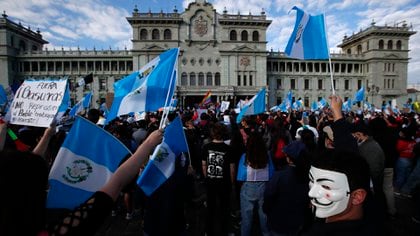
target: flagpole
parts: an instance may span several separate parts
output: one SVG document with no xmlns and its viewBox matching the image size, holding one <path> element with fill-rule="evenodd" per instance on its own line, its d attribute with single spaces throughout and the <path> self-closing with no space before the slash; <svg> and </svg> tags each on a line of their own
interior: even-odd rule
<svg viewBox="0 0 420 236">
<path fill-rule="evenodd" d="M 330 74 L 331 84 L 332 94 L 335 95 L 334 81 L 333 76 L 333 71 L 331 57 L 329 46 L 328 33 L 326 20 L 325 13 L 322 15 L 324 19 L 324 24 L 326 40 L 327 45 L 328 57 L 329 62 Z"/>
<path fill-rule="evenodd" d="M 159 128 L 162 128 L 163 126 L 166 122 L 168 113 L 169 113 L 169 109 L 166 109 L 166 108 L 168 105 L 168 100 L 173 98 L 169 98 L 170 92 L 171 94 L 172 83 L 177 80 L 177 77 L 173 78 L 174 76 L 175 71 L 177 71 L 178 64 L 179 48 L 178 49 L 177 54 L 176 56 L 174 68 L 171 75 L 171 78 L 168 91 L 166 97 L 165 101 L 165 105 L 163 111 L 162 117 L 160 123 Z"/>
</svg>

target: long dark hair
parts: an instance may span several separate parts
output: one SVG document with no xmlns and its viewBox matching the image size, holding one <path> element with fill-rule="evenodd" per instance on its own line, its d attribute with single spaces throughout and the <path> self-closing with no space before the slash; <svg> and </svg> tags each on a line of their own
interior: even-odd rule
<svg viewBox="0 0 420 236">
<path fill-rule="evenodd" d="M 264 168 L 267 166 L 268 161 L 268 157 L 267 152 L 264 141 L 261 135 L 257 132 L 251 132 L 248 137 L 246 147 L 246 160 L 249 166 L 250 166 L 255 169 L 259 169 Z"/>
</svg>

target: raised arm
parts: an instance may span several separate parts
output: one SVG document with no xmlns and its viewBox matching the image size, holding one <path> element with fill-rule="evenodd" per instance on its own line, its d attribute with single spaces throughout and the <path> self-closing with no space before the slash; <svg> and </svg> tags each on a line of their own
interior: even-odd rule
<svg viewBox="0 0 420 236">
<path fill-rule="evenodd" d="M 32 152 L 44 158 L 45 158 L 45 154 L 49 144 L 49 142 L 52 136 L 54 136 L 56 132 L 56 125 L 54 121 L 44 132 L 44 133 L 37 145 Z"/>
<path fill-rule="evenodd" d="M 119 194 L 123 187 L 127 185 L 137 175 L 139 171 L 141 166 L 146 162 L 149 156 L 154 149 L 158 144 L 162 142 L 163 134 L 163 130 L 159 129 L 151 133 L 147 139 L 140 145 L 132 156 L 118 168 L 114 174 L 111 178 L 100 190 L 108 195 L 115 201 L 116 201 Z"/>
</svg>

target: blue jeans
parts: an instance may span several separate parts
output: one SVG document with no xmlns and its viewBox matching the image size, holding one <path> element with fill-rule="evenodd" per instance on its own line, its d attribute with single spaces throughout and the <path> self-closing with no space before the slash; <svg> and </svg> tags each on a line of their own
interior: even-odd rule
<svg viewBox="0 0 420 236">
<path fill-rule="evenodd" d="M 267 218 L 262 208 L 263 202 L 264 200 L 265 182 L 244 182 L 241 188 L 240 196 L 241 214 L 242 219 L 241 224 L 241 236 L 250 236 L 251 232 L 253 217 L 254 208 L 257 208 L 261 231 L 263 236 L 269 235 L 267 224 Z"/>
<path fill-rule="evenodd" d="M 396 191 L 400 191 L 400 190 L 405 183 L 411 171 L 412 167 L 412 158 L 403 158 L 399 157 L 396 162 L 395 168 L 394 170 L 396 173 L 394 185 L 396 189 Z"/>
</svg>

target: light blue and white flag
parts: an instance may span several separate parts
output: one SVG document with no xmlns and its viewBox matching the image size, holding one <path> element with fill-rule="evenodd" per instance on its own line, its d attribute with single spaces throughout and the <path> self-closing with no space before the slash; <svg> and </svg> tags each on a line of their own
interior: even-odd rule
<svg viewBox="0 0 420 236">
<path fill-rule="evenodd" d="M 60 121 L 63 116 L 67 110 L 70 105 L 71 101 L 70 100 L 70 88 L 67 77 L 66 79 L 67 81 L 66 88 L 64 94 L 63 99 L 58 109 L 57 113 L 55 117 L 55 121 L 57 122 Z"/>
<path fill-rule="evenodd" d="M 4 104 L 8 103 L 8 97 L 6 92 L 2 85 L 0 83 L 0 106 L 4 105 Z"/>
<path fill-rule="evenodd" d="M 363 86 L 355 93 L 353 101 L 353 105 L 354 103 L 363 101 L 364 99 L 365 90 Z"/>
<path fill-rule="evenodd" d="M 70 111 L 69 114 L 70 117 L 74 117 L 75 116 L 79 113 L 89 108 L 91 101 L 92 96 L 92 92 L 88 92 L 77 104 L 76 103 Z"/>
<path fill-rule="evenodd" d="M 274 166 L 272 162 L 271 158 L 268 158 L 268 164 L 265 168 L 261 169 L 254 169 L 250 167 L 250 166 L 246 164 L 246 154 L 243 154 L 240 159 L 238 166 L 237 180 L 240 181 L 266 181 L 270 180 L 274 172 Z"/>
<path fill-rule="evenodd" d="M 352 107 L 352 102 L 350 98 L 348 98 L 344 103 L 343 101 L 342 107 L 342 111 L 346 111 L 347 112 L 351 111 Z"/>
<path fill-rule="evenodd" d="M 318 110 L 318 102 L 314 101 L 313 101 L 311 105 L 311 110 L 312 112 Z"/>
<path fill-rule="evenodd" d="M 183 129 L 183 125 L 179 116 L 173 120 L 165 129 L 164 137 L 162 143 L 157 146 L 147 165 L 137 181 L 138 186 L 142 189 L 147 196 L 152 195 L 154 191 L 158 189 L 175 171 L 175 159 L 179 157 L 182 152 L 188 152 L 188 147 Z"/>
<path fill-rule="evenodd" d="M 288 109 L 292 107 L 293 95 L 292 91 L 288 91 L 287 95 L 286 96 L 285 101 L 286 109 Z"/>
<path fill-rule="evenodd" d="M 240 123 L 243 117 L 243 116 L 259 114 L 264 112 L 265 110 L 265 98 L 266 92 L 265 88 L 263 88 L 245 105 L 238 115 L 236 121 L 238 123 Z"/>
<path fill-rule="evenodd" d="M 286 47 L 285 52 L 289 57 L 300 59 L 329 59 L 329 54 L 326 31 L 325 28 L 324 15 L 322 14 L 314 16 L 308 14 L 299 8 L 295 6 L 290 10 L 296 10 L 297 14 L 295 26 L 291 36 Z"/>
<path fill-rule="evenodd" d="M 72 209 L 87 200 L 91 195 L 102 187 L 111 177 L 118 167 L 119 163 L 123 158 L 132 153 L 119 140 L 100 127 L 83 118 L 77 116 L 75 121 L 58 153 L 49 175 L 50 189 L 48 193 L 47 204 L 47 208 L 63 208 Z"/>
<path fill-rule="evenodd" d="M 107 116 L 107 123 L 118 116 L 127 114 L 131 112 L 157 111 L 160 108 L 168 106 L 173 95 L 174 89 L 176 85 L 177 71 L 177 64 L 179 51 L 178 47 L 167 51 L 161 54 L 148 63 L 138 71 L 132 73 L 114 84 L 114 99 L 110 111 Z"/>
<path fill-rule="evenodd" d="M 300 110 L 298 109 L 303 108 L 303 103 L 301 99 L 300 99 L 296 101 L 295 101 L 292 106 L 293 110 Z"/>
<path fill-rule="evenodd" d="M 322 97 L 320 101 L 318 101 L 318 108 L 321 109 L 322 109 L 327 106 L 327 101 L 323 98 Z"/>
</svg>

